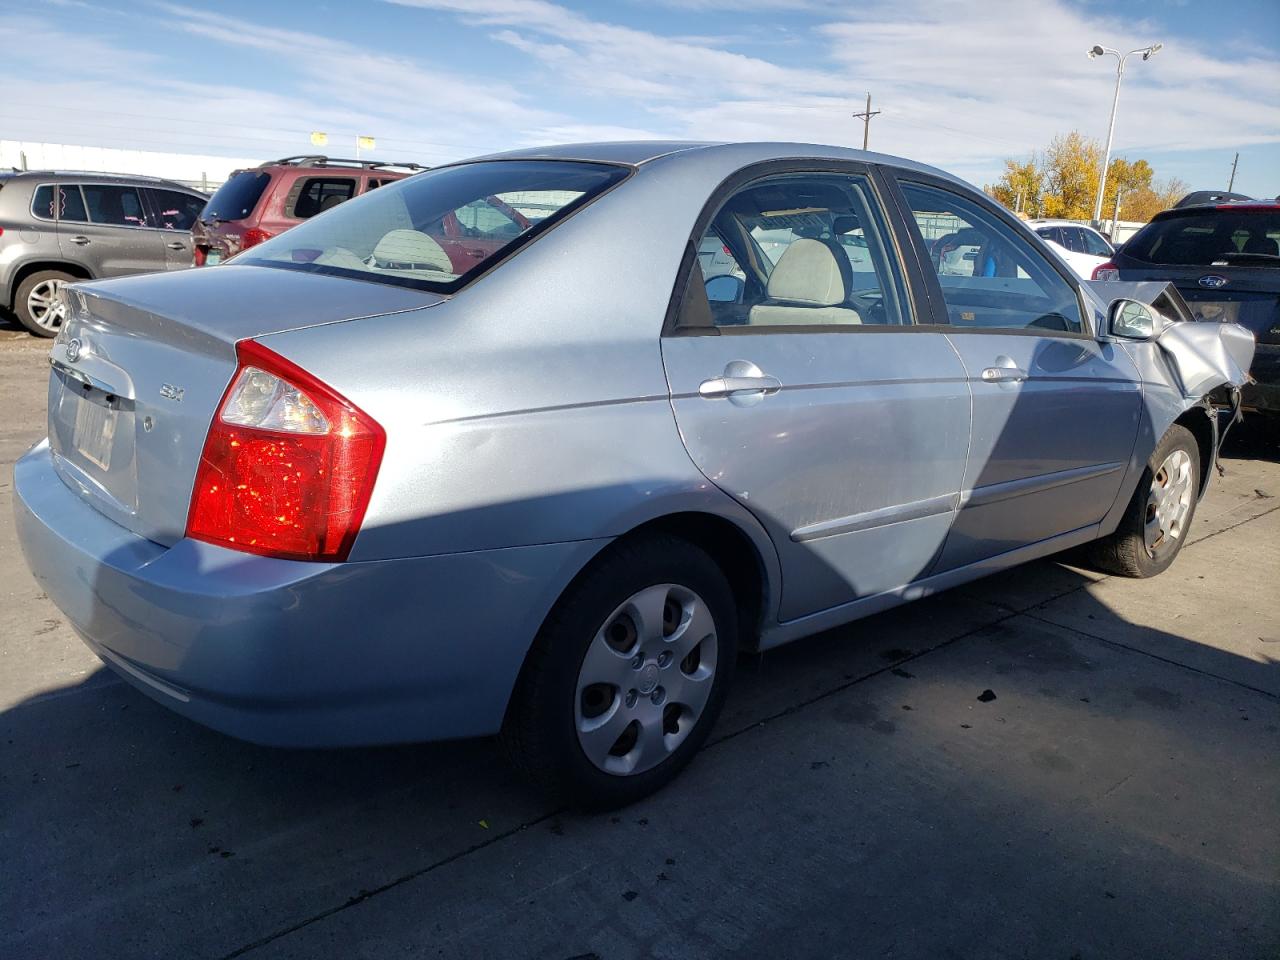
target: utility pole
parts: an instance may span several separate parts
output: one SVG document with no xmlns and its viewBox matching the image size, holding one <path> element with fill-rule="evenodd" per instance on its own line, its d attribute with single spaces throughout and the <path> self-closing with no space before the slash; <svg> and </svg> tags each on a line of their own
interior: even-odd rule
<svg viewBox="0 0 1280 960">
<path fill-rule="evenodd" d="M 1227 192 L 1231 192 L 1233 188 L 1239 156 L 1237 151 L 1233 160 L 1232 170 Z"/>
<path fill-rule="evenodd" d="M 882 112 L 878 110 L 874 111 L 871 110 L 871 95 L 868 91 L 866 98 L 866 107 L 863 112 L 851 114 L 855 118 L 862 119 L 864 124 L 864 131 L 863 150 L 868 150 L 869 134 L 869 125 L 872 117 Z"/>
</svg>

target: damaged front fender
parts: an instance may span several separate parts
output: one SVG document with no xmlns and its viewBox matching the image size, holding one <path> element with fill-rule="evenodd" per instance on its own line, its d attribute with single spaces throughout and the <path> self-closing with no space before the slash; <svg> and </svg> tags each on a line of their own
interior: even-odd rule
<svg viewBox="0 0 1280 960">
<path fill-rule="evenodd" d="M 1187 400 L 1199 400 L 1221 386 L 1240 388 L 1248 382 L 1256 342 L 1251 331 L 1238 324 L 1196 320 L 1176 287 L 1166 282 L 1109 282 L 1096 282 L 1092 288 L 1109 296 L 1113 310 L 1118 300 L 1131 300 L 1149 305 L 1163 321 L 1151 338 L 1167 366 L 1172 386 Z"/>
</svg>

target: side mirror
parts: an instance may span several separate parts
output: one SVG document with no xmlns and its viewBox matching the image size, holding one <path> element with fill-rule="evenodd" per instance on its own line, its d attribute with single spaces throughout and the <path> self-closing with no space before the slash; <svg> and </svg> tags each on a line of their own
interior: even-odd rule
<svg viewBox="0 0 1280 960">
<path fill-rule="evenodd" d="M 715 303 L 741 303 L 745 288 L 745 281 L 741 278 L 728 274 L 724 274 L 712 278 L 706 281 L 706 294 L 709 301 Z"/>
<path fill-rule="evenodd" d="M 1139 341 L 1147 341 L 1157 339 L 1166 325 L 1164 319 L 1149 305 L 1134 300 L 1120 299 L 1113 302 L 1110 308 L 1108 321 L 1109 331 L 1113 336 L 1125 339 Z"/>
</svg>

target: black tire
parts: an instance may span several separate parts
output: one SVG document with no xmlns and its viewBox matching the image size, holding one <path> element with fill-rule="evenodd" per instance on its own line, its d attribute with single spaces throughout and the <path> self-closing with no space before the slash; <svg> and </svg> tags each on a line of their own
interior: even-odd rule
<svg viewBox="0 0 1280 960">
<path fill-rule="evenodd" d="M 612 809 L 630 804 L 658 790 L 682 770 L 705 741 L 722 708 L 731 680 L 738 648 L 738 627 L 732 590 L 722 570 L 707 553 L 688 542 L 669 535 L 656 535 L 614 544 L 568 589 L 544 624 L 526 660 L 507 713 L 501 740 L 513 765 L 553 799 L 583 809 Z M 642 590 L 662 584 L 673 584 L 691 591 L 703 601 L 714 622 L 715 666 L 707 702 L 678 745 L 653 768 L 624 775 L 600 769 L 583 750 L 576 725 L 579 708 L 578 680 L 589 648 L 617 610 Z"/>
<path fill-rule="evenodd" d="M 1193 521 L 1200 488 L 1200 451 L 1196 439 L 1188 429 L 1175 423 L 1170 427 L 1152 454 L 1121 520 L 1115 532 L 1088 545 L 1088 557 L 1092 564 L 1104 572 L 1135 578 L 1147 578 L 1157 575 L 1169 567 L 1184 545 Z M 1189 508 L 1181 527 L 1181 535 L 1176 538 L 1165 538 L 1154 550 L 1148 549 L 1145 530 L 1149 512 L 1153 483 L 1162 467 L 1173 454 L 1180 451 L 1189 457 L 1192 482 Z"/>
<path fill-rule="evenodd" d="M 41 337 L 51 338 L 57 335 L 59 324 L 50 325 L 42 322 L 41 318 L 33 314 L 29 302 L 32 291 L 44 284 L 54 281 L 62 283 L 73 282 L 80 279 L 66 272 L 55 270 L 45 270 L 36 272 L 28 276 L 19 284 L 15 294 L 14 312 L 21 324 L 30 332 Z"/>
</svg>

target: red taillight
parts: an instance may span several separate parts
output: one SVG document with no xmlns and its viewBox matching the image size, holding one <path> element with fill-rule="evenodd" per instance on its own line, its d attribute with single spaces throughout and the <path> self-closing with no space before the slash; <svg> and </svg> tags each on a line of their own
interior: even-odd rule
<svg viewBox="0 0 1280 960">
<path fill-rule="evenodd" d="M 207 252 L 206 248 L 197 245 L 193 249 L 193 266 L 200 267 L 204 266 L 206 262 Z"/>
<path fill-rule="evenodd" d="M 1091 277 L 1092 280 L 1114 281 L 1119 279 L 1119 270 L 1113 262 L 1107 261 L 1094 268 Z"/>
<path fill-rule="evenodd" d="M 363 520 L 385 445 L 385 432 L 373 419 L 309 373 L 253 340 L 238 344 L 239 367 L 214 416 L 199 463 L 188 518 L 187 537 L 235 549 L 289 560 L 345 561 Z"/>
<path fill-rule="evenodd" d="M 254 227 L 246 229 L 242 234 L 241 243 L 241 249 L 246 249 L 255 246 L 272 238 L 273 234 L 261 228 Z"/>
</svg>

